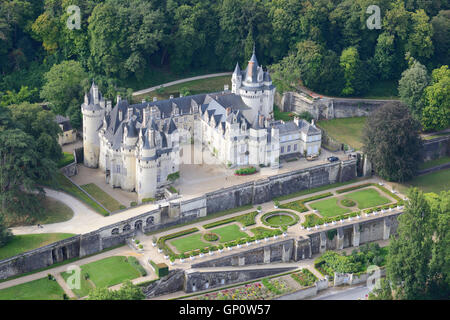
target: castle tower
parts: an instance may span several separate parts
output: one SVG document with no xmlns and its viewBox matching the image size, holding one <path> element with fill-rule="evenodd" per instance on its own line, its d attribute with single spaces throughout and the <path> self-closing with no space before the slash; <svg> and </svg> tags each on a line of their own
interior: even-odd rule
<svg viewBox="0 0 450 320">
<path fill-rule="evenodd" d="M 84 102 L 81 106 L 81 110 L 83 115 L 83 136 L 84 158 L 84 165 L 91 168 L 97 168 L 99 163 L 100 144 L 98 130 L 101 128 L 105 114 L 105 102 L 94 81 L 88 94 L 85 94 Z"/>
<path fill-rule="evenodd" d="M 128 115 L 129 119 L 127 123 L 124 128 L 123 141 L 121 150 L 123 167 L 123 175 L 121 187 L 127 191 L 131 191 L 135 190 L 136 184 L 136 158 L 135 149 L 136 143 L 138 139 L 138 132 L 136 128 L 136 123 L 135 119 L 131 117 L 132 111 L 130 107 L 128 110 Z"/>
<path fill-rule="evenodd" d="M 238 63 L 237 63 L 234 71 L 232 77 L 232 93 L 233 93 L 237 94 L 242 82 L 242 73 Z"/>
<path fill-rule="evenodd" d="M 157 188 L 157 159 L 155 138 L 156 132 L 152 126 L 147 129 L 142 129 L 142 139 L 140 139 L 139 148 L 137 151 L 136 172 L 136 184 L 137 182 L 136 190 L 138 197 L 138 201 L 142 203 L 142 199 L 155 197 Z"/>
<path fill-rule="evenodd" d="M 239 94 L 246 105 L 252 109 L 252 113 L 249 117 L 252 124 L 256 119 L 258 112 L 265 117 L 269 119 L 273 118 L 273 106 L 275 91 L 275 87 L 273 86 L 268 71 L 264 72 L 262 66 L 260 66 L 256 57 L 255 48 L 252 55 L 244 72 L 241 72 L 243 79 L 241 84 L 236 80 L 233 81 L 234 78 L 239 79 L 235 76 L 236 68 L 232 78 L 233 85 L 239 83 L 239 88 L 237 85 L 236 94 Z"/>
</svg>

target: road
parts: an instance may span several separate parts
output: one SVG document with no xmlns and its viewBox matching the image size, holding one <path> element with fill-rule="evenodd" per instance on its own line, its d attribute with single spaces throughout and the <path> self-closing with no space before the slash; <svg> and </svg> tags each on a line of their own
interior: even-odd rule
<svg viewBox="0 0 450 320">
<path fill-rule="evenodd" d="M 325 291 L 321 294 L 311 299 L 312 300 L 357 300 L 362 299 L 360 300 L 365 300 L 370 290 L 367 286 L 363 285 L 363 286 L 352 287 L 348 288 L 338 288 L 340 287 L 330 289 Z"/>
</svg>

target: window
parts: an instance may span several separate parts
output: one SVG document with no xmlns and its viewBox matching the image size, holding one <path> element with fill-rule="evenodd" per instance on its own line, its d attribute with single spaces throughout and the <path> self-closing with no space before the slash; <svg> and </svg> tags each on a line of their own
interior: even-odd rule
<svg viewBox="0 0 450 320">
<path fill-rule="evenodd" d="M 297 151 L 297 144 L 294 144 L 294 151 Z"/>
<path fill-rule="evenodd" d="M 291 147 L 289 144 L 287 147 L 287 152 L 290 152 L 291 151 Z"/>
<path fill-rule="evenodd" d="M 120 165 L 116 165 L 116 173 L 120 173 Z"/>
<path fill-rule="evenodd" d="M 281 149 L 281 153 L 284 153 L 284 146 L 282 146 Z"/>
<path fill-rule="evenodd" d="M 160 180 L 160 175 L 157 175 L 157 181 L 159 184 Z"/>
</svg>

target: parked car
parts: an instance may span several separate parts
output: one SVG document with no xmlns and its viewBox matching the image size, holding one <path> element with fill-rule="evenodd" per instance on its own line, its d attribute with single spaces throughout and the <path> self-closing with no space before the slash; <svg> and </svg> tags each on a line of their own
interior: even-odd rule
<svg viewBox="0 0 450 320">
<path fill-rule="evenodd" d="M 330 156 L 332 157 L 328 157 L 327 159 L 330 163 L 331 162 L 339 161 L 339 158 L 334 156 Z"/>
<path fill-rule="evenodd" d="M 312 161 L 317 160 L 319 156 L 317 154 L 315 155 L 310 155 L 306 157 L 307 162 L 308 161 Z"/>
</svg>

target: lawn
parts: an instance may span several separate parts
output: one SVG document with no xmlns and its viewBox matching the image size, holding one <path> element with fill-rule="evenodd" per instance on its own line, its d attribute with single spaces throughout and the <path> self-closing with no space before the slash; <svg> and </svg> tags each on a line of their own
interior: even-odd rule
<svg viewBox="0 0 450 320">
<path fill-rule="evenodd" d="M 446 191 L 450 190 L 450 169 L 444 169 L 446 170 L 441 170 L 431 173 L 423 175 L 418 176 L 411 180 L 406 183 L 400 184 L 395 184 L 396 188 L 402 193 L 406 193 L 406 190 L 410 187 L 416 187 L 427 193 L 430 192 L 439 193 L 442 191 Z"/>
<path fill-rule="evenodd" d="M 324 217 L 330 217 L 339 215 L 350 212 L 350 210 L 346 208 L 343 208 L 338 205 L 338 201 L 340 201 L 336 198 L 329 198 L 331 199 L 327 199 L 315 202 L 309 204 L 312 209 L 318 210 L 320 214 Z"/>
<path fill-rule="evenodd" d="M 450 156 L 445 156 L 440 158 L 428 161 L 425 162 L 420 165 L 419 169 L 422 170 L 448 163 L 449 161 L 450 163 Z"/>
<path fill-rule="evenodd" d="M 247 233 L 241 231 L 238 225 L 234 224 L 214 229 L 211 230 L 211 232 L 216 234 L 220 236 L 219 242 L 223 243 L 227 242 L 246 237 L 248 237 Z"/>
<path fill-rule="evenodd" d="M 73 162 L 74 162 L 75 159 L 73 153 L 67 152 L 63 152 L 63 156 L 58 162 L 57 166 L 60 168 L 64 167 Z"/>
<path fill-rule="evenodd" d="M 62 222 L 70 220 L 73 216 L 73 212 L 71 208 L 59 201 L 48 197 L 46 197 L 40 201 L 41 206 L 43 210 L 42 215 L 36 216 L 32 215 L 35 213 L 30 213 L 30 215 L 25 216 L 18 216 L 14 214 L 5 214 L 5 222 L 8 227 L 12 227 L 32 225 L 43 224 L 48 224 Z"/>
<path fill-rule="evenodd" d="M 169 99 L 170 95 L 172 95 L 175 97 L 179 97 L 180 93 L 180 90 L 185 88 L 189 90 L 190 95 L 214 92 L 223 91 L 225 84 L 228 84 L 231 90 L 231 75 L 226 75 L 228 76 L 223 76 L 204 79 L 196 80 L 191 81 L 171 86 L 165 87 L 161 90 L 159 90 L 133 97 L 134 102 L 141 102 L 141 100 L 145 98 L 148 101 L 152 101 L 153 97 L 157 97 L 158 100 L 162 100 Z"/>
<path fill-rule="evenodd" d="M 56 281 L 50 280 L 46 277 L 32 281 L 15 286 L 0 290 L 0 300 L 62 300 L 64 292 L 63 290 Z"/>
<path fill-rule="evenodd" d="M 48 182 L 41 182 L 42 184 L 65 192 L 71 195 L 81 201 L 94 210 L 99 213 L 105 216 L 107 216 L 110 214 L 103 208 L 90 198 L 83 192 L 79 189 L 66 177 L 61 173 L 56 174 L 56 180 L 54 183 Z"/>
<path fill-rule="evenodd" d="M 279 109 L 278 106 L 274 106 L 274 116 L 275 120 L 292 121 L 294 118 L 294 116 L 292 112 L 284 112 Z"/>
<path fill-rule="evenodd" d="M 93 287 L 110 287 L 121 283 L 127 280 L 131 280 L 141 276 L 140 272 L 131 264 L 128 262 L 126 257 L 122 256 L 114 256 L 86 264 L 81 266 L 81 288 L 72 290 L 80 297 L 86 296 Z M 63 271 L 61 275 L 65 280 L 71 275 Z M 88 275 L 88 279 L 86 279 L 86 275 Z"/>
<path fill-rule="evenodd" d="M 36 223 L 43 224 L 49 224 L 67 221 L 71 219 L 74 214 L 71 208 L 60 201 L 47 197 L 42 201 L 42 207 L 43 205 L 45 215 L 37 220 Z"/>
<path fill-rule="evenodd" d="M 363 145 L 362 141 L 363 129 L 366 121 L 366 117 L 354 117 L 352 118 L 344 118 L 327 120 L 319 121 L 318 124 L 321 128 L 323 128 L 330 137 L 336 141 L 346 144 L 359 151 Z"/>
<path fill-rule="evenodd" d="M 106 208 L 112 212 L 116 211 L 120 209 L 121 203 L 120 203 L 105 192 L 101 189 L 95 184 L 93 183 L 89 183 L 91 184 L 82 185 L 81 187 Z"/>
<path fill-rule="evenodd" d="M 32 250 L 70 237 L 74 236 L 74 234 L 62 233 L 44 233 L 41 234 L 15 235 L 12 239 L 7 245 L 0 248 L 0 260 L 8 258 L 24 252 Z"/>
<path fill-rule="evenodd" d="M 196 233 L 185 237 L 179 238 L 169 241 L 169 243 L 177 249 L 178 253 L 182 253 L 193 250 L 200 249 L 204 248 L 210 245 L 202 240 L 203 235 L 200 233 Z"/>
<path fill-rule="evenodd" d="M 369 208 L 389 203 L 389 199 L 382 196 L 380 194 L 377 190 L 371 189 L 365 189 L 350 193 L 345 195 L 345 198 L 356 202 L 359 209 Z"/>
</svg>

